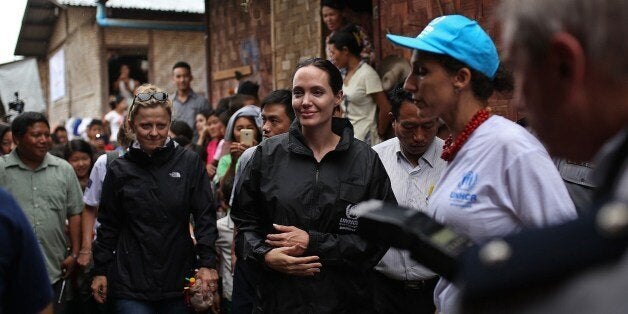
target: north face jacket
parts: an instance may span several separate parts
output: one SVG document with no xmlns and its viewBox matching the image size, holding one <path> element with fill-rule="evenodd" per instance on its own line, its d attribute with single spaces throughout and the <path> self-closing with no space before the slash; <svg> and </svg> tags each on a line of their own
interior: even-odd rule
<svg viewBox="0 0 628 314">
<path fill-rule="evenodd" d="M 97 231 L 97 238 L 94 244 L 94 274 L 107 276 L 109 298 L 120 298 L 152 301 L 182 296 L 185 280 L 198 267 L 216 268 L 215 242 L 217 238 L 216 215 L 209 179 L 199 155 L 183 148 L 171 140 L 164 147 L 159 149 L 150 156 L 137 148 L 131 148 L 128 153 L 112 162 L 107 171 L 103 186 L 98 218 L 101 224 Z M 188 226 L 191 213 L 194 219 L 197 244 L 195 248 L 190 236 Z"/>
<path fill-rule="evenodd" d="M 360 227 L 352 208 L 361 201 L 375 199 L 396 203 L 387 174 L 377 154 L 366 144 L 354 138 L 351 124 L 348 120 L 333 118 L 333 132 L 342 137 L 336 148 L 317 162 L 312 152 L 304 143 L 298 120 L 293 123 L 288 133 L 268 139 L 260 144 L 244 171 L 242 179 L 238 185 L 231 214 L 237 228 L 236 253 L 240 259 L 251 259 L 264 266 L 264 255 L 273 248 L 264 242 L 267 234 L 275 232 L 272 223 L 297 227 L 309 233 L 309 244 L 304 256 L 319 255 L 322 266 L 321 272 L 312 277 L 300 277 L 287 275 L 264 267 L 258 288 L 255 312 L 280 313 L 364 313 L 373 311 L 370 277 L 373 268 L 385 253 L 387 248 L 369 243 L 355 233 Z"/>
</svg>

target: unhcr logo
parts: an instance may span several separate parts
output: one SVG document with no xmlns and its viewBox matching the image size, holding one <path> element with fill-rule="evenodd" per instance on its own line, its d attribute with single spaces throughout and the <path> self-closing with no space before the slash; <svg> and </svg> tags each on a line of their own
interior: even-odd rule
<svg viewBox="0 0 628 314">
<path fill-rule="evenodd" d="M 473 171 L 469 171 L 464 174 L 464 175 L 462 179 L 458 184 L 458 189 L 464 190 L 467 191 L 471 190 L 475 185 L 477 181 L 477 173 L 476 175 Z"/>
<path fill-rule="evenodd" d="M 478 195 L 470 191 L 475 187 L 478 179 L 478 175 L 472 171 L 469 171 L 464 174 L 462 178 L 458 184 L 456 189 L 450 193 L 450 204 L 454 206 L 462 207 L 464 208 L 469 207 L 478 202 Z"/>
</svg>

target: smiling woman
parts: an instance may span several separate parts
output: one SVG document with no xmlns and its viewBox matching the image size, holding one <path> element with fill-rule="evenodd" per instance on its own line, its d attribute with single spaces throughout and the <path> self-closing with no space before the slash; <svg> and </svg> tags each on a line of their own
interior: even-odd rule
<svg viewBox="0 0 628 314">
<path fill-rule="evenodd" d="M 263 267 L 255 303 L 267 313 L 299 313 L 303 312 L 326 313 L 373 313 L 370 280 L 373 267 L 385 253 L 385 249 L 366 241 L 356 234 L 359 224 L 353 209 L 358 202 L 374 198 L 396 203 L 385 169 L 376 153 L 365 143 L 354 138 L 351 124 L 347 119 L 331 117 L 342 99 L 342 78 L 339 71 L 329 60 L 317 59 L 304 60 L 298 64 L 294 74 L 292 105 L 296 117 L 288 132 L 267 139 L 260 144 L 245 169 L 241 180 L 237 185 L 231 214 L 238 230 L 235 247 L 239 260 L 249 260 Z"/>
<path fill-rule="evenodd" d="M 91 145 L 82 139 L 76 139 L 67 143 L 64 148 L 64 157 L 73 168 L 79 181 L 82 190 L 84 191 L 88 182 L 91 169 L 93 165 L 93 151 Z"/>
<path fill-rule="evenodd" d="M 135 139 L 125 156 L 116 159 L 109 165 L 103 187 L 98 219 L 101 224 L 93 248 L 95 278 L 92 283 L 92 291 L 95 299 L 102 303 L 107 298 L 112 298 L 119 312 L 127 313 L 138 307 L 157 306 L 177 313 L 186 311 L 182 294 L 185 278 L 192 275 L 215 293 L 217 285 L 215 242 L 217 237 L 216 217 L 209 179 L 199 155 L 178 145 L 168 137 L 171 113 L 171 102 L 164 90 L 152 85 L 143 85 L 138 88 L 126 122 Z M 193 243 L 188 227 L 190 215 L 194 217 L 194 232 L 197 242 Z"/>
<path fill-rule="evenodd" d="M 130 132 L 134 135 L 137 145 L 145 152 L 150 155 L 158 148 L 164 146 L 168 135 L 172 110 L 172 105 L 167 93 L 160 89 L 151 85 L 143 85 L 139 87 L 129 111 L 128 120 Z"/>
</svg>

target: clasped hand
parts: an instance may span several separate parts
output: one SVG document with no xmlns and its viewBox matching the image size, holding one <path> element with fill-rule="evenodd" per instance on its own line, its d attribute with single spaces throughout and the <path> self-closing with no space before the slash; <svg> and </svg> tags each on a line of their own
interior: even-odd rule
<svg viewBox="0 0 628 314">
<path fill-rule="evenodd" d="M 293 226 L 287 226 L 272 224 L 279 233 L 267 235 L 266 243 L 276 248 L 268 252 L 264 257 L 266 265 L 274 270 L 291 275 L 302 276 L 312 276 L 316 273 L 320 272 L 321 264 L 318 256 L 302 256 L 305 252 L 309 243 L 309 234 L 306 232 Z"/>
</svg>

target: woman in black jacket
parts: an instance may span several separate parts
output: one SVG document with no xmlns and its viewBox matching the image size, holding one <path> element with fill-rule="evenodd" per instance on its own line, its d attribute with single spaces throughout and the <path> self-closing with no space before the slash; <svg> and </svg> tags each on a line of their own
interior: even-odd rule
<svg viewBox="0 0 628 314">
<path fill-rule="evenodd" d="M 209 180 L 199 155 L 183 148 L 167 137 L 171 118 L 171 102 L 165 92 L 153 85 L 144 85 L 139 88 L 128 114 L 128 127 L 135 139 L 126 155 L 111 162 L 104 181 L 98 219 L 100 223 L 94 248 L 94 276 L 92 289 L 95 299 L 102 303 L 107 297 L 113 301 L 117 313 L 187 313 L 183 298 L 183 289 L 186 284 L 185 278 L 194 275 L 210 291 L 215 292 L 217 285 L 215 242 L 217 237 L 215 209 L 212 200 Z M 196 245 L 194 245 L 188 228 L 190 214 L 194 216 Z"/>
<path fill-rule="evenodd" d="M 257 293 L 256 310 L 271 313 L 359 313 L 372 312 L 369 277 L 373 267 L 385 253 L 386 249 L 369 243 L 356 234 L 359 225 L 353 210 L 355 204 L 368 199 L 379 199 L 395 202 L 389 179 L 376 153 L 366 144 L 354 138 L 351 124 L 346 119 L 332 118 L 335 109 L 342 100 L 342 78 L 336 67 L 326 59 L 309 59 L 298 64 L 293 79 L 293 106 L 297 119 L 293 123 L 288 133 L 268 139 L 260 144 L 245 170 L 232 207 L 232 216 L 238 231 L 236 238 L 236 253 L 240 259 L 252 259 L 265 266 Z"/>
</svg>

